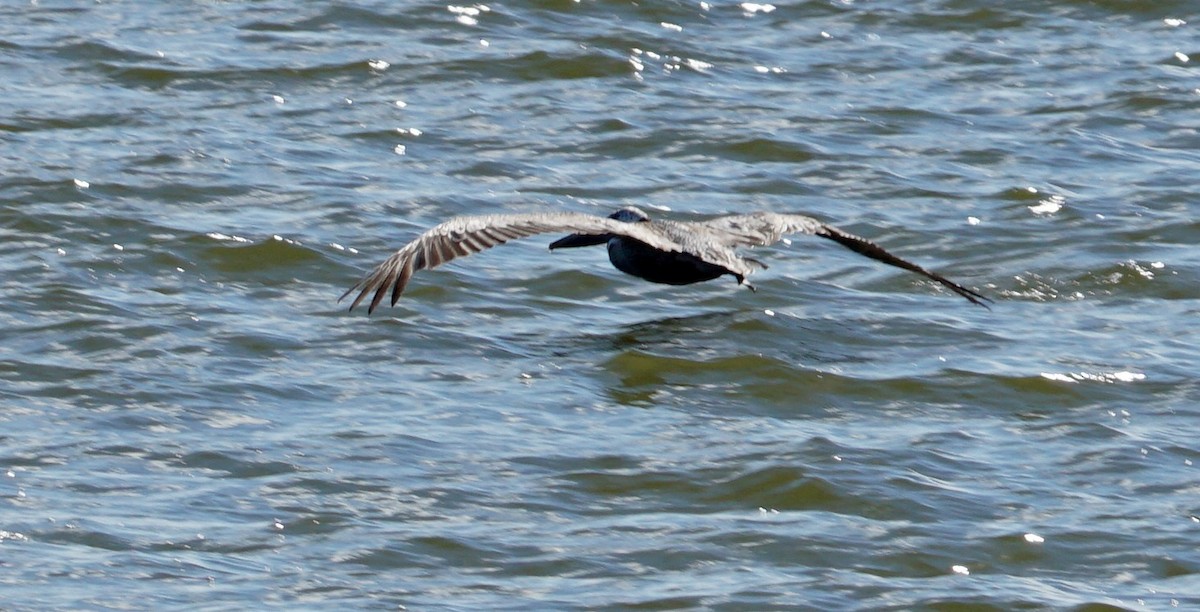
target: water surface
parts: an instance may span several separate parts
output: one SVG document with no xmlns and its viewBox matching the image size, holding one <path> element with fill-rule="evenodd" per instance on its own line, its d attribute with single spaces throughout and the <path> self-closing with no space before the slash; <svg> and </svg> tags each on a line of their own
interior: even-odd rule
<svg viewBox="0 0 1200 612">
<path fill-rule="evenodd" d="M 764 4 L 539 0 L 480 5 L 414 3 L 18 3 L 0 9 L 0 596 L 8 609 L 332 608 L 485 609 L 988 609 L 1185 609 L 1200 605 L 1200 450 L 1196 442 L 1200 254 L 1194 183 L 1200 167 L 1194 7 L 1186 3 L 807 2 Z M 748 292 L 728 279 L 689 287 L 650 286 L 610 268 L 601 249 L 546 253 L 550 236 L 504 247 L 418 276 L 396 308 L 348 314 L 334 299 L 363 273 L 422 230 L 454 215 L 565 210 L 602 214 L 631 203 L 668 219 L 766 209 L 814 214 L 994 297 L 987 312 L 925 281 L 810 237 L 756 253 L 771 264 Z"/>
</svg>

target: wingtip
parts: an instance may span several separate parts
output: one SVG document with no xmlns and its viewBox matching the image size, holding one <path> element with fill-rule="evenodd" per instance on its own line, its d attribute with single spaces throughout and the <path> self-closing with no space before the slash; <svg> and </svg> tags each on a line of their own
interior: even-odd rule
<svg viewBox="0 0 1200 612">
<path fill-rule="evenodd" d="M 341 303 L 351 294 L 356 290 L 360 288 L 361 282 L 351 287 L 337 298 L 337 303 Z M 357 307 L 361 300 L 361 297 L 351 301 L 347 310 L 347 312 L 352 312 Z"/>
<path fill-rule="evenodd" d="M 974 304 L 983 307 L 989 311 L 993 311 L 989 303 L 994 304 L 994 300 L 975 291 L 961 286 L 954 286 L 953 288 L 958 294 Z"/>
</svg>

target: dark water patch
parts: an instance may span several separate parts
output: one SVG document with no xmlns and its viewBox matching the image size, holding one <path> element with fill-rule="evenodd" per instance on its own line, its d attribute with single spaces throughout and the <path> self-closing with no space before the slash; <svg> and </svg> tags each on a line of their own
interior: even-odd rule
<svg viewBox="0 0 1200 612">
<path fill-rule="evenodd" d="M 965 7 L 961 8 L 951 5 L 942 10 L 924 10 L 896 16 L 898 23 L 906 24 L 916 32 L 931 31 L 954 32 L 991 32 L 996 30 L 1017 29 L 1025 27 L 1033 20 L 1037 18 L 1035 13 L 1027 13 L 1002 6 L 994 7 Z"/>
<path fill-rule="evenodd" d="M 670 379 L 683 379 L 702 380 L 714 372 L 723 372 L 731 376 L 743 374 L 766 378 L 776 377 L 785 378 L 796 373 L 791 367 L 775 359 L 758 355 L 745 355 L 698 360 L 659 356 L 636 350 L 626 350 L 611 358 L 606 364 L 606 369 L 619 377 L 625 387 L 660 386 Z"/>
<path fill-rule="evenodd" d="M 758 195 L 763 194 L 794 196 L 808 195 L 812 194 L 812 188 L 793 178 L 787 178 L 764 175 L 762 176 L 749 177 L 731 189 L 734 193 Z"/>
<path fill-rule="evenodd" d="M 0 361 L 0 372 L 6 372 L 5 377 L 12 383 L 27 387 L 26 393 L 33 395 L 57 396 L 66 385 L 88 380 L 93 377 L 104 375 L 105 370 L 97 368 L 73 367 L 50 363 L 39 363 L 35 361 Z"/>
<path fill-rule="evenodd" d="M 134 199 L 146 202 L 171 202 L 176 204 L 197 203 L 216 203 L 243 198 L 252 198 L 257 190 L 249 186 L 225 183 L 217 184 L 210 182 L 183 183 L 164 179 L 160 165 L 178 166 L 185 161 L 176 157 L 160 155 L 153 159 L 134 159 L 129 169 L 137 169 L 136 174 L 154 177 L 154 181 L 148 184 L 135 182 L 111 183 L 100 182 L 92 183 L 90 188 L 91 194 L 98 197 L 120 199 Z"/>
<path fill-rule="evenodd" d="M 583 53 L 577 51 L 555 53 L 544 51 L 536 51 L 508 59 L 502 63 L 489 60 L 475 60 L 457 61 L 434 66 L 438 74 L 454 74 L 465 77 L 511 80 L 521 82 L 553 81 L 581 79 L 596 79 L 625 76 L 633 70 L 625 59 L 594 51 Z"/>
<path fill-rule="evenodd" d="M 440 536 L 418 536 L 406 541 L 407 545 L 428 559 L 437 559 L 440 563 L 467 568 L 490 568 L 502 565 L 504 557 L 515 557 L 529 559 L 537 556 L 542 552 L 539 548 L 516 545 L 502 545 L 475 538 Z"/>
<path fill-rule="evenodd" d="M 394 145 L 399 142 L 413 141 L 419 138 L 424 142 L 429 143 L 432 139 L 420 137 L 424 135 L 423 131 L 420 135 L 412 134 L 409 130 L 393 128 L 387 129 L 381 128 L 364 131 L 355 131 L 339 134 L 343 138 L 376 142 L 384 142 L 390 145 Z M 289 111 L 283 115 L 290 117 L 297 117 L 307 115 L 315 115 L 323 113 L 325 109 L 314 108 L 301 111 Z M 436 137 L 431 141 L 436 143 Z"/>
<path fill-rule="evenodd" d="M 166 330 L 156 326 L 129 327 L 122 323 L 97 323 L 81 327 L 78 334 L 72 333 L 67 329 L 62 329 L 70 335 L 60 340 L 62 346 L 77 355 L 100 357 L 104 354 L 123 350 L 129 347 L 152 341 L 166 333 Z M 39 334 L 46 332 L 40 330 Z"/>
<path fill-rule="evenodd" d="M 391 491 L 391 487 L 386 483 L 360 482 L 354 479 L 341 479 L 335 480 L 310 477 L 305 477 L 273 484 L 267 486 L 281 493 L 286 493 L 290 491 L 306 494 L 326 495 L 337 494 L 353 495 L 363 493 L 385 493 Z"/>
<path fill-rule="evenodd" d="M 45 227 L 42 223 L 46 220 L 70 216 L 71 212 L 78 214 L 83 207 L 79 205 L 93 200 L 89 194 L 82 193 L 78 184 L 59 170 L 46 177 L 23 176 L 19 177 L 9 177 L 0 183 L 0 189 L 6 191 L 11 199 L 2 210 L 3 214 L 13 219 L 11 227 L 18 229 Z M 42 208 L 43 202 L 56 204 L 55 214 L 47 214 Z M 55 233 L 47 231 L 41 233 L 50 234 Z M 62 211 L 75 208 L 69 212 Z"/>
<path fill-rule="evenodd" d="M 139 119 L 126 113 L 85 113 L 72 116 L 54 116 L 16 115 L 0 123 L 0 131 L 15 133 L 52 131 L 57 130 L 88 130 L 100 128 L 125 127 L 130 127 L 142 124 Z"/>
<path fill-rule="evenodd" d="M 0 465 L 11 468 L 29 468 L 33 469 L 42 468 L 46 468 L 63 465 L 66 461 L 62 455 L 45 452 L 36 453 L 22 452 L 16 452 L 12 454 L 7 454 L 0 458 Z"/>
<path fill-rule="evenodd" d="M 147 451 L 140 447 L 121 444 L 116 444 L 99 447 L 90 448 L 85 452 L 89 455 L 105 457 L 122 457 L 139 458 L 144 457 Z"/>
<path fill-rule="evenodd" d="M 601 606 L 597 609 L 615 609 L 638 610 L 667 610 L 694 609 L 706 607 L 706 598 L 700 597 L 674 596 L 631 598 L 625 594 L 614 598 L 613 602 L 607 606 Z"/>
<path fill-rule="evenodd" d="M 807 468 L 790 463 L 785 457 L 758 460 L 758 466 L 749 469 L 729 467 L 713 468 L 698 467 L 688 470 L 662 470 L 643 465 L 634 468 L 598 469 L 594 465 L 587 469 L 556 474 L 553 479 L 566 484 L 555 493 L 569 495 L 573 506 L 591 508 L 590 512 L 604 515 L 623 507 L 634 506 L 659 512 L 671 512 L 687 514 L 760 509 L 771 514 L 788 511 L 829 512 L 884 519 L 901 513 L 910 516 L 923 505 L 927 516 L 934 516 L 933 507 L 918 501 L 923 492 L 916 490 L 896 496 L 879 495 L 878 491 L 866 497 L 852 494 L 844 482 L 811 474 Z"/>
<path fill-rule="evenodd" d="M 713 483 L 712 502 L 770 508 L 777 510 L 805 510 L 844 507 L 846 503 L 838 487 L 832 483 L 809 475 L 802 469 L 792 466 L 769 466 L 740 474 L 733 478 Z"/>
<path fill-rule="evenodd" d="M 490 179 L 514 179 L 531 178 L 539 174 L 539 169 L 535 165 L 505 161 L 481 161 L 450 172 L 451 175 Z"/>
<path fill-rule="evenodd" d="M 128 62 L 161 61 L 157 56 L 117 46 L 111 41 L 98 41 L 93 39 L 79 38 L 72 38 L 67 40 L 60 41 L 52 47 L 53 53 L 60 58 L 84 64 L 107 62 Z"/>
<path fill-rule="evenodd" d="M 638 470 L 623 472 L 597 471 L 593 469 L 584 471 L 561 474 L 556 479 L 567 483 L 568 490 L 573 490 L 590 501 L 593 506 L 607 500 L 597 511 L 606 514 L 615 505 L 636 500 L 661 500 L 671 507 L 694 507 L 688 500 L 694 500 L 704 495 L 711 481 L 699 474 L 693 475 L 686 472 L 672 471 Z"/>
<path fill-rule="evenodd" d="M 1126 244 L 1163 246 L 1164 245 L 1174 245 L 1186 247 L 1194 246 L 1189 241 L 1200 232 L 1200 222 L 1185 218 L 1180 219 L 1168 219 L 1134 228 L 1125 229 L 1121 234 L 1122 242 Z M 1190 250 L 1180 254 L 1182 255 L 1190 255 Z"/>
<path fill-rule="evenodd" d="M 510 5 L 515 17 L 524 19 L 528 27 L 560 32 L 550 26 L 572 24 L 588 24 L 582 30 L 594 36 L 601 34 L 615 25 L 625 28 L 659 28 L 662 22 L 685 25 L 703 23 L 705 13 L 699 6 L 682 3 L 655 4 L 651 5 L 606 0 L 594 3 L 582 3 L 565 0 L 521 0 Z"/>
<path fill-rule="evenodd" d="M 603 303 L 609 300 L 613 291 L 613 275 L 603 268 L 610 266 L 606 256 L 597 251 L 596 261 L 581 262 L 569 261 L 554 262 L 558 265 L 568 269 L 550 272 L 537 276 L 522 283 L 531 293 L 531 300 L 536 304 L 544 304 L 549 311 L 569 308 L 582 309 L 593 307 L 605 308 Z M 582 269 L 569 269 L 576 265 L 587 266 Z"/>
<path fill-rule="evenodd" d="M 589 456 L 582 456 L 558 454 L 554 455 L 529 455 L 513 457 L 509 460 L 524 465 L 534 466 L 549 472 L 558 471 L 581 471 L 591 469 L 609 471 L 627 471 L 639 468 L 643 464 L 637 457 L 629 455 L 616 455 L 612 454 Z"/>
<path fill-rule="evenodd" d="M 226 552 L 225 547 L 210 542 L 207 537 L 200 534 L 194 536 L 177 539 L 163 540 L 140 545 L 139 550 L 153 552 L 188 552 L 192 551 L 203 552 L 215 552 L 219 553 Z M 183 578 L 193 578 L 185 574 L 174 577 Z"/>
<path fill-rule="evenodd" d="M 436 15 L 441 6 L 428 4 L 418 4 L 397 6 L 401 11 L 387 11 L 377 7 L 370 9 L 338 4 L 327 7 L 313 7 L 316 14 L 296 16 L 290 11 L 279 11 L 280 15 L 292 20 L 280 20 L 254 19 L 239 25 L 239 29 L 254 32 L 322 32 L 359 29 L 374 30 L 393 28 L 417 28 L 430 23 L 429 15 Z"/>
<path fill-rule="evenodd" d="M 1128 110 L 1135 113 L 1153 116 L 1187 105 L 1192 100 L 1184 92 L 1180 92 L 1175 95 L 1170 95 L 1162 93 L 1134 92 L 1113 92 L 1112 97 L 1116 108 Z"/>
<path fill-rule="evenodd" d="M 376 440 L 390 437 L 381 433 L 365 431 L 363 430 L 348 430 L 335 433 L 334 437 L 341 439 L 352 440 Z"/>
<path fill-rule="evenodd" d="M 253 242 L 206 237 L 193 239 L 189 242 L 206 245 L 198 251 L 198 264 L 212 269 L 226 277 L 259 277 L 264 271 L 273 270 L 280 272 L 298 269 L 324 257 L 319 252 L 292 240 L 280 237 L 274 237 Z"/>
<path fill-rule="evenodd" d="M 255 333 L 237 333 L 225 335 L 220 340 L 223 349 L 235 355 L 241 354 L 252 360 L 285 358 L 292 353 L 303 348 L 303 343 L 289 335 L 285 329 L 268 332 L 262 331 Z M 292 389 L 297 392 L 301 391 L 299 384 Z"/>
<path fill-rule="evenodd" d="M 818 154 L 805 143 L 784 140 L 777 137 L 760 137 L 737 141 L 712 143 L 683 147 L 679 154 L 686 155 L 698 155 L 704 157 L 712 157 L 748 163 L 766 162 L 771 163 L 802 163 L 813 159 Z"/>
<path fill-rule="evenodd" d="M 631 158 L 640 158 L 660 156 L 676 156 L 681 147 L 678 141 L 691 138 L 687 133 L 675 128 L 670 128 L 635 134 L 621 132 L 617 135 L 595 141 L 564 147 L 553 151 L 559 153 L 587 154 L 594 156 L 607 157 L 618 154 L 622 157 Z"/>
<path fill-rule="evenodd" d="M 405 550 L 397 550 L 393 548 L 375 548 L 362 550 L 341 555 L 335 559 L 336 562 L 357 565 L 373 570 L 388 569 L 395 569 L 428 568 L 437 566 L 437 562 L 433 560 L 426 560 L 419 554 Z"/>
<path fill-rule="evenodd" d="M 292 463 L 276 461 L 261 461 L 245 459 L 234 454 L 216 451 L 197 451 L 169 459 L 178 462 L 179 467 L 189 469 L 198 469 L 221 473 L 230 478 L 249 479 L 262 478 L 294 473 L 302 470 Z"/>
<path fill-rule="evenodd" d="M 1192 267 L 1167 266 L 1164 262 L 1142 262 L 1130 260 L 1115 263 L 1089 271 L 1077 278 L 1069 281 L 1080 292 L 1086 295 L 1106 294 L 1113 296 L 1126 296 L 1137 299 L 1192 300 L 1200 298 L 1200 274 Z"/>
<path fill-rule="evenodd" d="M 917 398 L 924 402 L 970 403 L 982 399 L 973 389 L 995 387 L 994 383 L 1012 380 L 1006 377 L 989 377 L 969 372 L 942 371 L 918 378 L 871 379 L 867 380 L 826 370 L 819 361 L 810 365 L 794 364 L 761 354 L 747 354 L 727 357 L 689 358 L 662 355 L 634 349 L 625 349 L 604 364 L 605 371 L 616 377 L 620 384 L 611 390 L 629 402 L 653 401 L 653 396 L 645 396 L 643 392 L 668 388 L 675 393 L 701 393 L 723 396 L 730 407 L 746 403 L 738 396 L 747 396 L 780 408 L 789 408 L 796 419 L 812 410 L 819 410 L 840 398 L 856 397 L 863 401 L 878 401 L 893 397 Z M 1028 393 L 1030 389 L 1022 388 L 1018 395 Z"/>
<path fill-rule="evenodd" d="M 624 201 L 630 201 L 640 205 L 652 205 L 660 198 L 662 193 L 679 186 L 677 182 L 646 185 L 630 185 L 607 183 L 580 185 L 545 185 L 531 186 L 527 191 L 534 194 L 543 194 L 573 199 L 606 201 L 613 200 L 612 204 L 590 211 L 597 215 L 606 216 L 622 206 Z"/>
<path fill-rule="evenodd" d="M 284 506 L 277 509 L 281 511 L 294 512 L 299 515 L 285 521 L 281 521 L 276 524 L 276 529 L 287 535 L 296 537 L 335 534 L 354 526 L 351 517 L 327 512 L 313 512 L 306 508 Z"/>
<path fill-rule="evenodd" d="M 582 124 L 580 128 L 590 133 L 597 134 L 602 134 L 632 130 L 641 129 L 636 125 L 627 120 L 620 118 L 605 118 Z"/>
<path fill-rule="evenodd" d="M 231 84 L 244 83 L 262 89 L 264 84 L 271 84 L 267 92 L 297 83 L 332 80 L 351 82 L 369 80 L 376 75 L 366 58 L 361 60 L 302 66 L 281 65 L 265 67 L 254 66 L 218 68 L 195 68 L 179 66 L 152 66 L 103 63 L 98 66 L 111 80 L 124 87 L 137 89 L 160 90 L 169 88 L 190 91 L 226 90 Z M 262 93 L 264 101 L 270 100 L 270 93 Z"/>
<path fill-rule="evenodd" d="M 1046 197 L 1036 186 L 1014 186 L 993 194 L 993 197 L 1019 203 L 1036 203 Z"/>
<path fill-rule="evenodd" d="M 128 540 L 106 532 L 88 528 L 75 523 L 71 523 L 62 527 L 32 534 L 37 541 L 66 546 L 79 546 L 91 549 L 119 552 L 137 550 L 136 544 Z"/>
<path fill-rule="evenodd" d="M 906 107 L 882 107 L 872 106 L 857 110 L 864 119 L 871 122 L 874 133 L 878 135 L 887 135 L 917 132 L 923 127 L 946 124 L 957 125 L 963 124 L 963 120 L 953 115 L 926 109 L 917 109 Z"/>
<path fill-rule="evenodd" d="M 68 490 L 85 495 L 92 496 L 115 495 L 130 495 L 141 489 L 137 486 L 129 484 L 125 485 L 100 485 L 88 483 L 73 483 L 64 488 Z"/>
</svg>

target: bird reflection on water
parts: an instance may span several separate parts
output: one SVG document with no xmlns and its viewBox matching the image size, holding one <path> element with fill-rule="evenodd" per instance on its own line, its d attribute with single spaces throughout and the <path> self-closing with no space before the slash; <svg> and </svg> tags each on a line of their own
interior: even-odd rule
<svg viewBox="0 0 1200 612">
<path fill-rule="evenodd" d="M 514 239 L 550 232 L 574 232 L 550 244 L 551 249 L 606 245 L 611 263 L 620 270 L 653 283 L 684 285 L 712 280 L 724 275 L 732 275 L 739 284 L 750 286 L 745 279 L 757 269 L 767 269 L 763 262 L 737 254 L 734 248 L 769 245 L 789 234 L 808 234 L 832 240 L 862 255 L 921 275 L 938 283 L 971 302 L 986 308 L 990 299 L 947 278 L 894 255 L 874 243 L 804 215 L 761 212 L 742 215 L 731 215 L 695 222 L 651 220 L 647 214 L 634 207 L 624 207 L 605 218 L 579 213 L 547 213 L 458 217 L 430 229 L 400 249 L 342 295 L 339 301 L 358 291 L 350 306 L 350 311 L 374 292 L 367 310 L 370 314 L 390 292 L 390 305 L 395 304 L 416 271 L 434 267 L 458 257 L 470 255 Z"/>
</svg>

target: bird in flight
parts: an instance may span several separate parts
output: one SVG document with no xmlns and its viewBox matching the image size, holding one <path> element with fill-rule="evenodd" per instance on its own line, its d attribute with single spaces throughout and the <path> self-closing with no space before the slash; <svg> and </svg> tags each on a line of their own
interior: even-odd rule
<svg viewBox="0 0 1200 612">
<path fill-rule="evenodd" d="M 373 292 L 368 308 L 370 314 L 390 292 L 390 304 L 394 306 L 414 273 L 517 239 L 544 233 L 573 232 L 549 245 L 550 250 L 606 244 L 610 261 L 619 270 L 651 282 L 684 286 L 729 275 L 753 290 L 745 278 L 758 268 L 767 269 L 766 263 L 737 254 L 735 248 L 774 244 L 787 234 L 807 234 L 829 239 L 862 255 L 921 275 L 942 285 L 971 302 L 986 308 L 990 299 L 943 276 L 894 255 L 874 243 L 804 215 L 763 212 L 723 216 L 700 221 L 651 220 L 647 214 L 634 207 L 624 207 L 606 217 L 571 212 L 469 216 L 458 217 L 435 226 L 398 250 L 340 297 L 339 302 L 358 290 L 350 305 L 351 311 Z"/>
</svg>

